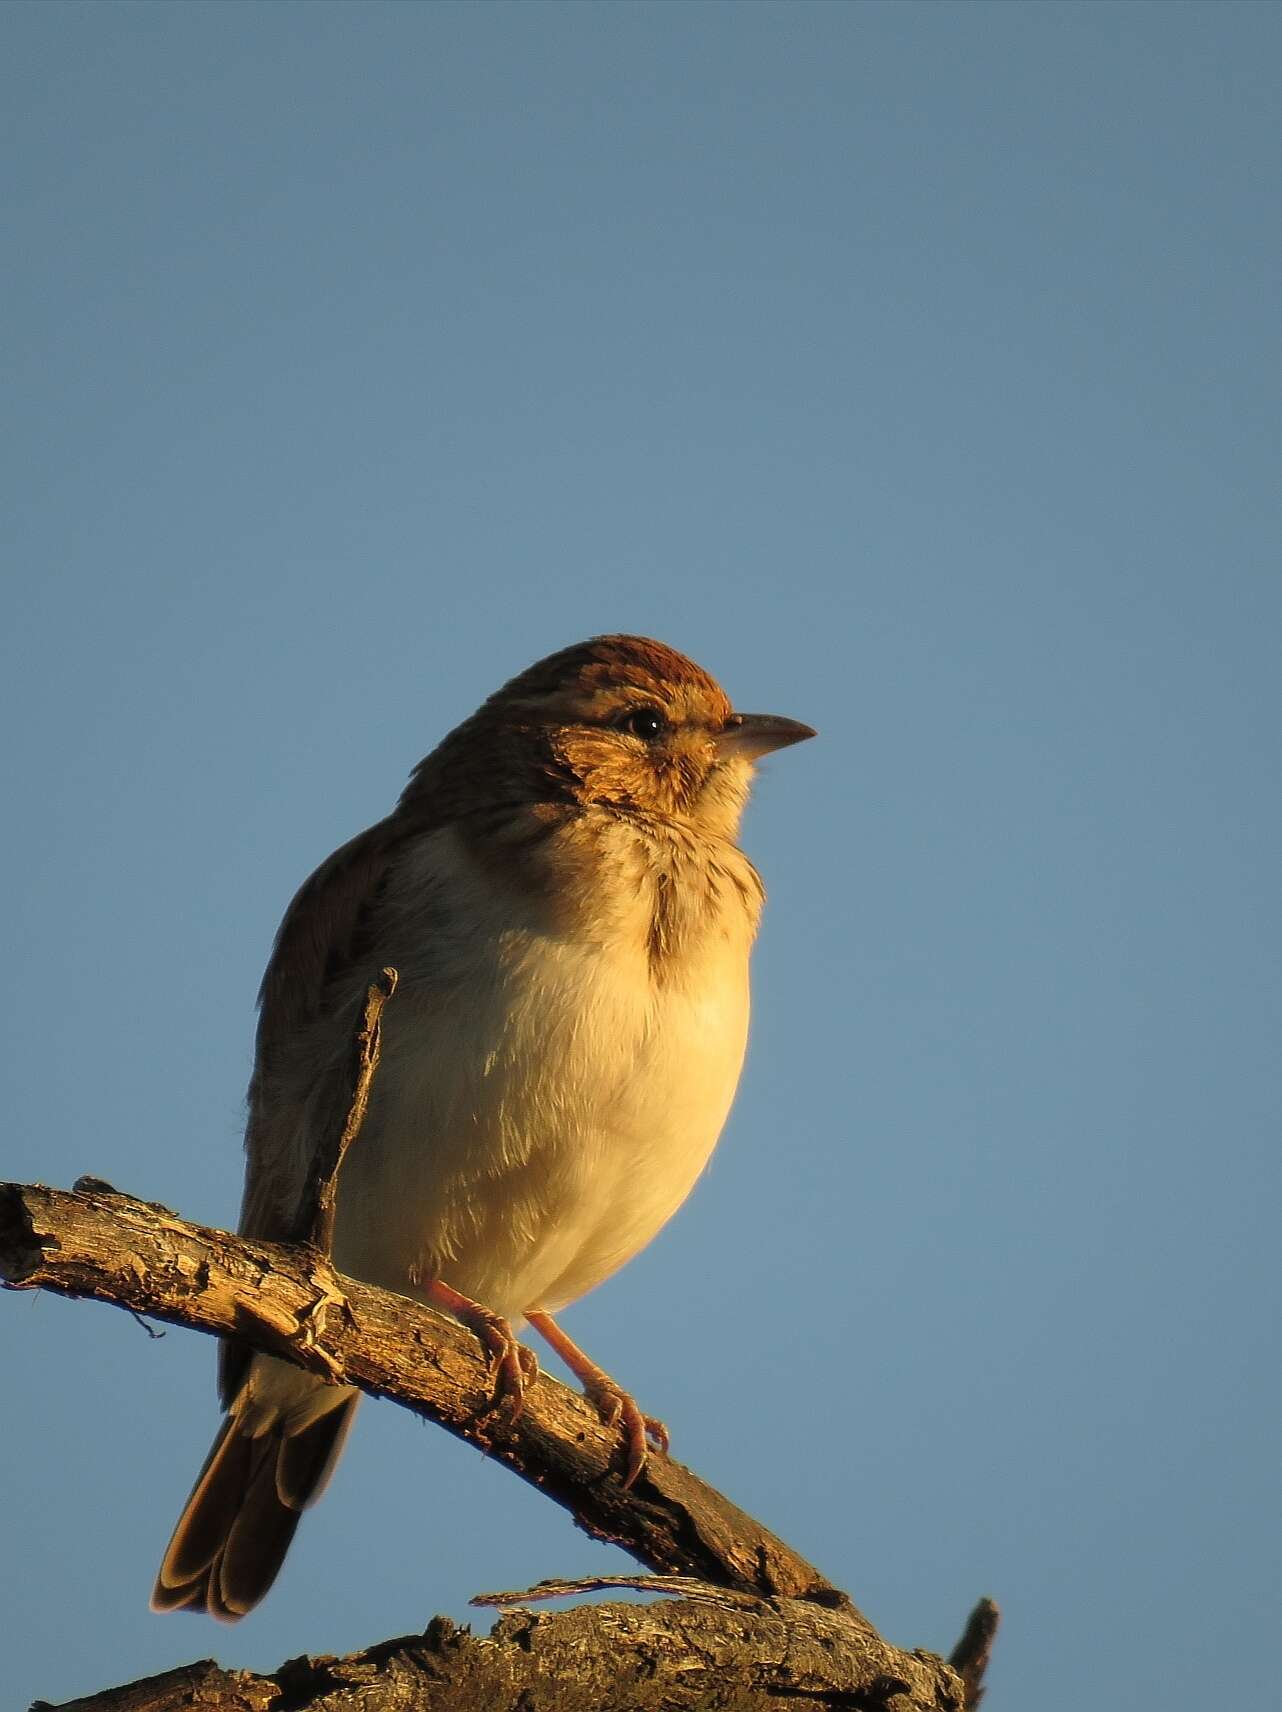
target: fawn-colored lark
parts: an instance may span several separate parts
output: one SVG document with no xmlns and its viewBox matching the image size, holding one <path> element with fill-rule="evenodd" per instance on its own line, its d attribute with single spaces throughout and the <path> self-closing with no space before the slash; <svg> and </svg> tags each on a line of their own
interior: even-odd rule
<svg viewBox="0 0 1282 1712">
<path fill-rule="evenodd" d="M 332 1255 L 340 1271 L 442 1308 L 475 1328 L 496 1362 L 500 1387 L 517 1400 L 531 1364 L 520 1359 L 512 1328 L 526 1321 L 564 1358 L 608 1421 L 620 1425 L 629 1484 L 667 1436 L 550 1318 L 613 1273 L 650 1241 L 690 1193 L 717 1140 L 738 1082 L 748 1026 L 748 960 L 764 895 L 758 874 L 734 841 L 757 758 L 815 733 L 783 717 L 736 713 L 716 681 L 680 653 L 643 637 L 605 636 L 555 653 L 510 681 L 419 764 L 393 813 L 334 853 L 304 884 L 285 915 L 263 983 L 246 1144 L 248 1159 L 241 1232 L 266 1239 L 293 1240 L 319 1149 L 330 1147 L 348 1112 L 353 1045 L 368 984 L 386 964 L 399 971 L 399 989 L 383 1016 L 383 1051 L 364 1122 L 339 1179 Z M 152 1604 L 236 1620 L 261 1600 L 277 1574 L 303 1509 L 319 1496 L 339 1455 L 360 1394 L 230 1341 L 222 1346 L 221 1383 L 226 1418 L 164 1556 Z"/>
</svg>

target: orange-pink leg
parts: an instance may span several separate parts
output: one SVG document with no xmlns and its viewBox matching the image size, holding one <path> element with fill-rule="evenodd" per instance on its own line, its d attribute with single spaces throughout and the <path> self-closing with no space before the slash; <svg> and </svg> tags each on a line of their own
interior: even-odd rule
<svg viewBox="0 0 1282 1712">
<path fill-rule="evenodd" d="M 631 1396 L 625 1392 L 572 1341 L 547 1313 L 540 1310 L 526 1310 L 525 1319 L 540 1334 L 582 1384 L 587 1398 L 595 1404 L 605 1425 L 621 1427 L 627 1455 L 627 1463 L 623 1484 L 625 1489 L 631 1487 L 645 1467 L 651 1445 L 666 1454 L 669 1444 L 669 1435 L 663 1423 L 644 1414 Z"/>
<path fill-rule="evenodd" d="M 509 1402 L 513 1419 L 522 1412 L 525 1387 L 538 1376 L 538 1363 L 534 1352 L 520 1344 L 507 1320 L 437 1279 L 425 1286 L 424 1294 L 428 1302 L 452 1315 L 476 1334 L 486 1349 L 495 1378 L 495 1403 Z"/>
</svg>

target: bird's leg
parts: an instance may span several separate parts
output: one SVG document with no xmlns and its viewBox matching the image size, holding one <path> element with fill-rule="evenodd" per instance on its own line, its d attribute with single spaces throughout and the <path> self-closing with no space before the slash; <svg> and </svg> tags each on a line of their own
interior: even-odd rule
<svg viewBox="0 0 1282 1712">
<path fill-rule="evenodd" d="M 525 1387 L 538 1376 L 538 1363 L 534 1352 L 519 1343 L 508 1321 L 491 1310 L 455 1291 L 438 1278 L 424 1287 L 424 1296 L 429 1303 L 447 1312 L 475 1333 L 487 1352 L 495 1379 L 495 1403 L 510 1402 L 513 1419 L 522 1412 Z"/>
<path fill-rule="evenodd" d="M 625 1392 L 573 1342 L 548 1314 L 540 1310 L 527 1310 L 525 1317 L 530 1326 L 540 1334 L 582 1384 L 587 1398 L 595 1404 L 605 1425 L 621 1427 L 627 1456 L 627 1464 L 623 1482 L 624 1489 L 631 1487 L 645 1467 L 651 1445 L 666 1454 L 670 1437 L 663 1423 L 644 1414 L 631 1396 Z"/>
</svg>

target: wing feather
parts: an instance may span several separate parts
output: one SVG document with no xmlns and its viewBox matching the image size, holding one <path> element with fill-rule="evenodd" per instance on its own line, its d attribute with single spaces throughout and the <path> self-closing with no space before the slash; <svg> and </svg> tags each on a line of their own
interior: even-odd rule
<svg viewBox="0 0 1282 1712">
<path fill-rule="evenodd" d="M 379 902 L 390 865 L 405 842 L 422 828 L 399 812 L 363 832 L 329 857 L 303 884 L 286 911 L 260 988 L 260 1015 L 246 1135 L 247 1171 L 239 1229 L 241 1234 L 281 1241 L 301 1240 L 300 1216 L 319 1150 L 335 1143 L 351 1099 L 354 1044 L 361 1002 L 369 980 L 378 974 L 372 955 Z M 220 1392 L 227 1407 L 241 1383 L 250 1353 L 248 1347 L 227 1339 L 220 1351 Z"/>
</svg>

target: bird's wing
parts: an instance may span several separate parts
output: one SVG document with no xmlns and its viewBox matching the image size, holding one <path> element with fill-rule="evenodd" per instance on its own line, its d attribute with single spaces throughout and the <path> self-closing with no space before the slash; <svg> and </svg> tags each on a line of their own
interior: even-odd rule
<svg viewBox="0 0 1282 1712">
<path fill-rule="evenodd" d="M 396 813 L 356 837 L 329 857 L 300 888 L 284 916 L 262 983 L 255 1063 L 249 1091 L 246 1182 L 239 1229 L 245 1235 L 283 1241 L 305 1239 L 300 1219 L 319 1152 L 335 1143 L 352 1098 L 356 1035 L 365 991 L 380 971 L 374 965 L 374 923 L 390 865 L 409 837 L 422 829 Z M 223 1344 L 219 1382 L 225 1401 L 235 1394 L 250 1352 L 232 1340 Z"/>
<path fill-rule="evenodd" d="M 240 1228 L 243 1234 L 280 1240 L 303 1235 L 293 1228 L 299 1198 L 316 1155 L 328 1117 L 321 1082 L 350 1078 L 359 1000 L 378 969 L 372 968 L 372 922 L 392 858 L 409 835 L 405 823 L 395 815 L 367 830 L 332 854 L 304 883 L 286 911 L 262 982 L 255 1065 L 249 1092 L 246 1189 Z M 332 1121 L 340 1126 L 346 1118 L 351 1087 L 341 1090 Z"/>
</svg>

